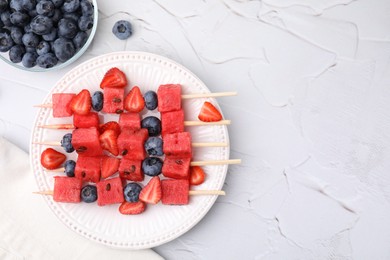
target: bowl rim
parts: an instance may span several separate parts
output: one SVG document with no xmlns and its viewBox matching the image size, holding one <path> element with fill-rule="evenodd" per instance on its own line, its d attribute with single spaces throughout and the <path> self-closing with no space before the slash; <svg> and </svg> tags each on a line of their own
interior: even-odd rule
<svg viewBox="0 0 390 260">
<path fill-rule="evenodd" d="M 22 65 L 21 62 L 17 63 L 12 62 L 3 55 L 9 52 L 6 52 L 4 54 L 0 54 L 0 59 L 12 66 L 19 69 L 31 72 L 45 72 L 59 70 L 71 64 L 81 57 L 87 49 L 93 40 L 97 29 L 98 23 L 98 9 L 97 0 L 90 0 L 94 6 L 94 21 L 93 26 L 86 42 L 81 49 L 77 52 L 76 52 L 74 56 L 65 62 L 61 63 L 50 68 L 42 68 L 37 65 L 31 68 L 27 68 Z"/>
</svg>

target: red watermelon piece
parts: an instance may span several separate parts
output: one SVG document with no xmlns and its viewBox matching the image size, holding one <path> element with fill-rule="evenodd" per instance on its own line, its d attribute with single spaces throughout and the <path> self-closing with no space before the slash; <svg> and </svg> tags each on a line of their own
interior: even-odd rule
<svg viewBox="0 0 390 260">
<path fill-rule="evenodd" d="M 62 117 L 68 117 L 72 115 L 73 113 L 69 105 L 73 98 L 73 97 L 77 95 L 73 93 L 53 93 L 52 96 L 53 113 L 53 117 L 57 118 Z"/>
<path fill-rule="evenodd" d="M 181 109 L 181 85 L 179 84 L 168 84 L 166 85 L 160 85 L 157 92 L 158 100 L 158 111 L 160 112 L 164 112 L 175 111 Z"/>
<path fill-rule="evenodd" d="M 82 181 L 80 179 L 71 177 L 59 176 L 55 176 L 54 179 L 54 189 L 53 200 L 57 202 L 78 203 L 81 201 L 81 197 L 80 197 L 82 185 Z"/>
<path fill-rule="evenodd" d="M 105 205 L 121 203 L 124 201 L 123 188 L 122 180 L 118 177 L 114 178 L 112 178 L 104 180 L 101 181 L 96 184 L 98 196 L 97 203 L 100 207 Z"/>
<path fill-rule="evenodd" d="M 141 129 L 141 118 L 139 113 L 121 113 L 119 119 L 119 124 L 122 130 L 126 128 L 129 129 L 133 129 L 137 130 Z"/>
<path fill-rule="evenodd" d="M 73 125 L 77 128 L 88 128 L 93 127 L 98 128 L 99 126 L 99 118 L 98 113 L 94 112 L 90 112 L 86 115 L 74 114 L 73 119 Z"/>
<path fill-rule="evenodd" d="M 75 177 L 84 181 L 85 182 L 92 182 L 96 183 L 99 182 L 101 175 L 101 157 L 93 157 L 79 156 L 76 163 L 75 172 Z"/>
<path fill-rule="evenodd" d="M 72 145 L 76 151 L 80 156 L 99 156 L 103 154 L 103 151 L 100 145 L 99 136 L 99 131 L 95 128 L 78 128 L 73 131 L 72 136 Z"/>
<path fill-rule="evenodd" d="M 165 155 L 172 158 L 177 158 L 181 159 L 186 158 L 190 158 L 192 157 L 192 153 L 191 134 L 188 132 L 180 132 L 182 133 L 166 134 L 163 138 L 163 150 Z"/>
<path fill-rule="evenodd" d="M 123 157 L 120 163 L 119 168 L 120 177 L 127 180 L 134 181 L 143 181 L 144 179 L 144 174 L 142 171 L 142 161 L 138 160 L 135 160 L 124 158 Z"/>
<path fill-rule="evenodd" d="M 119 114 L 123 112 L 124 106 L 123 104 L 124 100 L 124 88 L 113 88 L 105 87 L 104 89 L 103 108 L 103 112 L 108 113 L 114 113 Z"/>
<path fill-rule="evenodd" d="M 184 130 L 184 112 L 181 108 L 180 110 L 167 112 L 161 113 L 162 137 L 166 134 L 170 134 L 174 133 L 183 132 Z"/>
<path fill-rule="evenodd" d="M 165 179 L 161 181 L 162 192 L 162 196 L 161 200 L 163 204 L 170 205 L 187 205 L 189 201 L 189 181 L 187 180 L 175 179 Z"/>
<path fill-rule="evenodd" d="M 148 130 L 146 129 L 133 130 L 129 129 L 124 129 L 118 137 L 117 142 L 119 150 L 119 154 L 123 156 L 124 158 L 128 158 L 134 160 L 142 160 L 146 158 L 146 153 L 144 148 L 144 144 L 148 137 Z"/>
<path fill-rule="evenodd" d="M 166 157 L 162 168 L 162 172 L 165 177 L 176 179 L 188 179 L 189 177 L 189 173 L 190 163 L 191 159 L 189 158 L 182 158 L 184 159 Z"/>
</svg>

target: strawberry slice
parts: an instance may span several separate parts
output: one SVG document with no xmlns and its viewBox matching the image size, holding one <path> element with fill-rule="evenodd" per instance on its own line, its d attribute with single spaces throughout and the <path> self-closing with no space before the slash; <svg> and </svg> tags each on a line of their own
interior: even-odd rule
<svg viewBox="0 0 390 260">
<path fill-rule="evenodd" d="M 104 158 L 103 156 L 101 167 L 101 178 L 103 178 L 104 179 L 109 177 L 118 171 L 120 163 L 120 159 L 118 158 L 106 156 Z"/>
<path fill-rule="evenodd" d="M 82 115 L 86 115 L 90 112 L 91 108 L 91 96 L 89 90 L 85 89 L 81 90 L 76 96 L 74 96 L 69 106 L 72 111 L 77 114 Z"/>
<path fill-rule="evenodd" d="M 105 150 L 116 156 L 120 153 L 119 152 L 117 141 L 118 136 L 114 130 L 107 129 L 104 133 L 99 136 L 99 139 L 101 147 Z"/>
<path fill-rule="evenodd" d="M 156 177 L 151 178 L 147 185 L 141 190 L 139 197 L 140 200 L 146 203 L 156 204 L 160 201 L 162 194 L 160 178 L 158 176 L 154 176 Z"/>
<path fill-rule="evenodd" d="M 205 179 L 205 174 L 202 168 L 198 166 L 191 166 L 190 169 L 190 175 L 189 179 L 190 185 L 199 185 L 203 183 Z"/>
<path fill-rule="evenodd" d="M 100 134 L 104 133 L 107 130 L 114 130 L 117 135 L 119 135 L 121 132 L 121 128 L 117 121 L 110 121 L 100 126 L 99 129 Z"/>
<path fill-rule="evenodd" d="M 143 109 L 145 105 L 145 102 L 141 92 L 138 86 L 134 86 L 128 94 L 125 99 L 124 103 L 124 107 L 127 111 L 132 112 L 141 112 Z"/>
<path fill-rule="evenodd" d="M 198 116 L 199 120 L 203 121 L 204 122 L 214 122 L 222 120 L 222 116 L 218 109 L 212 104 L 211 103 L 206 101 L 204 103 Z"/>
<path fill-rule="evenodd" d="M 125 201 L 120 205 L 119 209 L 119 211 L 121 214 L 130 215 L 134 215 L 139 214 L 145 211 L 146 208 L 146 204 L 145 203 L 141 201 L 135 202 L 130 202 Z"/>
<path fill-rule="evenodd" d="M 105 74 L 100 84 L 100 88 L 104 89 L 105 87 L 112 88 L 125 88 L 123 87 L 127 86 L 127 81 L 126 76 L 122 71 L 115 67 L 110 69 L 105 73 Z"/>
<path fill-rule="evenodd" d="M 48 148 L 42 152 L 41 157 L 41 165 L 45 168 L 51 170 L 58 168 L 66 159 L 66 156 L 63 154 L 51 148 Z"/>
</svg>

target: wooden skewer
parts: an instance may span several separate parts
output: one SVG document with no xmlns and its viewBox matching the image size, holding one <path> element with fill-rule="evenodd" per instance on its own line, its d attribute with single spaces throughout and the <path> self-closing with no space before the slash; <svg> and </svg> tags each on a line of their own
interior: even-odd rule
<svg viewBox="0 0 390 260">
<path fill-rule="evenodd" d="M 228 145 L 228 143 L 218 142 L 213 142 L 205 143 L 199 142 L 201 143 L 192 143 L 192 147 L 227 147 Z M 33 142 L 33 144 L 43 145 L 52 146 L 61 146 L 61 142 L 57 141 L 49 141 L 45 142 Z"/>
<path fill-rule="evenodd" d="M 207 93 L 189 94 L 184 94 L 181 96 L 183 100 L 184 99 L 203 98 L 214 97 L 220 97 L 235 96 L 239 93 L 235 92 L 217 92 L 215 93 Z M 44 104 L 34 105 L 34 107 L 41 108 L 51 108 L 54 106 L 51 104 L 48 103 Z"/>
<path fill-rule="evenodd" d="M 225 191 L 221 190 L 190 190 L 189 193 L 189 195 L 222 195 L 222 196 L 226 195 Z M 35 194 L 44 195 L 48 195 L 52 196 L 54 193 L 54 191 L 50 190 L 46 190 L 48 191 L 40 191 L 32 192 Z"/>
</svg>

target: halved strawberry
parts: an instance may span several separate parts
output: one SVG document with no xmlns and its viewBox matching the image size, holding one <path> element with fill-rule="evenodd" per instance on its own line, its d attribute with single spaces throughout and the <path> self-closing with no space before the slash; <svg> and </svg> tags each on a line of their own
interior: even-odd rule
<svg viewBox="0 0 390 260">
<path fill-rule="evenodd" d="M 45 168 L 51 170 L 58 168 L 66 159 L 66 156 L 63 154 L 51 148 L 48 148 L 42 152 L 41 157 L 41 165 Z"/>
<path fill-rule="evenodd" d="M 85 89 L 83 89 L 75 96 L 73 98 L 69 106 L 72 111 L 77 114 L 82 115 L 86 115 L 90 112 L 91 108 L 91 96 L 89 90 Z"/>
<path fill-rule="evenodd" d="M 99 129 L 100 134 L 104 133 L 107 130 L 114 130 L 117 135 L 119 135 L 121 132 L 121 128 L 117 121 L 110 121 L 100 126 Z"/>
<path fill-rule="evenodd" d="M 191 166 L 190 169 L 190 175 L 189 179 L 190 185 L 199 185 L 203 183 L 205 179 L 205 174 L 202 168 L 198 166 Z"/>
<path fill-rule="evenodd" d="M 135 202 L 129 202 L 125 201 L 120 205 L 119 210 L 120 214 L 131 215 L 139 214 L 145 211 L 146 208 L 146 204 L 145 203 L 141 201 Z"/>
<path fill-rule="evenodd" d="M 147 185 L 142 189 L 139 195 L 139 199 L 144 202 L 153 204 L 157 204 L 160 200 L 162 195 L 161 184 L 160 179 L 158 176 L 154 176 L 156 177 L 151 178 Z"/>
<path fill-rule="evenodd" d="M 212 104 L 211 103 L 206 101 L 204 103 L 198 116 L 199 120 L 203 121 L 204 122 L 214 122 L 222 120 L 222 116 L 218 109 Z"/>
<path fill-rule="evenodd" d="M 118 136 L 114 130 L 107 129 L 103 134 L 102 133 L 99 137 L 100 144 L 103 149 L 110 152 L 112 154 L 116 156 L 119 154 L 118 146 L 117 144 L 117 140 Z"/>
<path fill-rule="evenodd" d="M 138 86 L 134 86 L 131 90 L 126 97 L 124 103 L 124 109 L 130 112 L 141 112 L 143 109 L 145 105 L 145 102 L 141 92 Z"/>
<path fill-rule="evenodd" d="M 103 178 L 104 179 L 109 177 L 118 171 L 120 163 L 120 159 L 118 158 L 108 156 L 104 156 L 106 157 L 103 157 L 101 165 L 101 178 Z"/>
<path fill-rule="evenodd" d="M 100 84 L 100 88 L 104 89 L 105 87 L 114 88 L 123 88 L 127 86 L 127 81 L 126 76 L 122 71 L 115 67 L 110 69 L 105 73 L 105 74 Z"/>
</svg>

